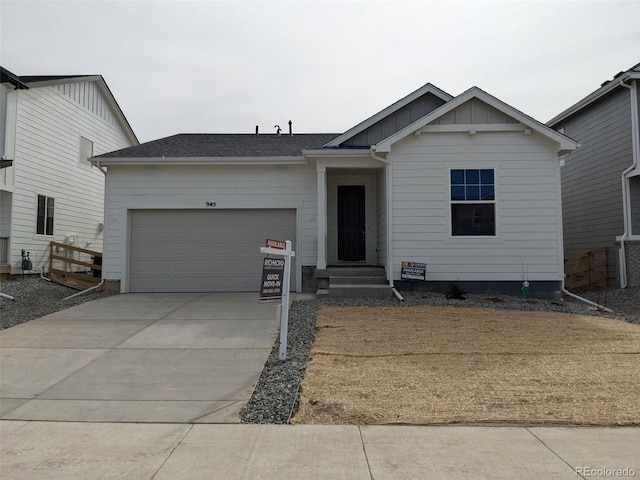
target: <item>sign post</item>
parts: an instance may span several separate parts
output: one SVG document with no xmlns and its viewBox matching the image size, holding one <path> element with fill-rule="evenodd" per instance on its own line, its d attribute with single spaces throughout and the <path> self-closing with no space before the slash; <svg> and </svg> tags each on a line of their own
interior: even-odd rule
<svg viewBox="0 0 640 480">
<path fill-rule="evenodd" d="M 263 266 L 263 274 L 261 287 L 260 300 L 272 300 L 281 299 L 281 308 L 279 308 L 280 320 L 280 337 L 279 360 L 286 360 L 288 327 L 289 298 L 290 282 L 291 258 L 295 257 L 295 253 L 292 249 L 292 243 L 290 240 L 282 241 L 267 239 L 266 246 L 259 249 L 261 253 L 279 256 L 283 259 L 265 259 Z M 270 267 L 274 267 L 272 273 L 265 272 L 266 267 L 268 262 Z M 281 276 L 278 272 L 283 272 Z M 279 298 L 276 293 L 280 293 Z M 277 291 L 280 286 L 280 292 Z M 283 266 L 280 262 L 284 262 Z"/>
</svg>

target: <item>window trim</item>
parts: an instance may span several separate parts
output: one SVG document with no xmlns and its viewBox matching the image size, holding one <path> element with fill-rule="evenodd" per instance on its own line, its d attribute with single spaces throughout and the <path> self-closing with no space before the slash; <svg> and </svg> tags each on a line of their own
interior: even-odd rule
<svg viewBox="0 0 640 480">
<path fill-rule="evenodd" d="M 95 146 L 93 141 L 82 135 L 80 135 L 79 144 L 79 148 L 78 159 L 80 166 L 92 167 L 92 164 L 87 160 L 94 155 L 94 148 Z M 83 148 L 85 146 L 90 147 L 90 152 L 85 156 L 85 152 Z"/>
<path fill-rule="evenodd" d="M 53 237 L 55 232 L 55 197 L 43 194 L 36 194 L 35 234 L 39 236 L 49 237 Z M 40 207 L 40 200 L 41 196 L 44 200 L 44 208 L 45 208 L 41 234 L 40 230 L 40 215 L 39 211 Z M 51 229 L 49 234 L 49 227 L 48 218 L 51 218 Z M 51 217 L 48 216 L 49 208 L 51 208 Z"/>
<path fill-rule="evenodd" d="M 498 202 L 499 204 L 498 193 L 498 168 L 494 165 L 467 165 L 451 166 L 446 168 L 447 186 L 446 194 L 447 198 L 448 235 L 450 240 L 459 241 L 463 241 L 467 239 L 475 242 L 479 240 L 490 241 L 499 239 Z M 469 205 L 472 204 L 490 204 L 494 205 L 494 235 L 453 235 L 453 221 L 452 206 L 457 204 Z M 452 200 L 451 189 L 452 191 L 452 181 L 451 177 L 454 170 L 493 170 L 493 176 L 494 196 L 493 200 Z"/>
</svg>

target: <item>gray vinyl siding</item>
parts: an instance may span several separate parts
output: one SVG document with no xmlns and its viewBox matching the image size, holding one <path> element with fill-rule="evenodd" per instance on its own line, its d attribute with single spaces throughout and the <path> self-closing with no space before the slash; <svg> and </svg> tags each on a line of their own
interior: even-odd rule
<svg viewBox="0 0 640 480">
<path fill-rule="evenodd" d="M 554 125 L 555 130 L 564 128 L 564 133 L 581 144 L 580 148 L 566 157 L 565 164 L 561 170 L 563 209 L 564 243 L 566 254 L 575 254 L 596 248 L 609 247 L 609 271 L 612 276 L 616 270 L 615 239 L 624 232 L 621 174 L 632 163 L 632 144 L 629 91 L 623 88 L 619 88 L 561 123 Z"/>
<path fill-rule="evenodd" d="M 377 181 L 377 265 L 382 266 L 386 265 L 387 259 L 387 203 L 386 180 L 386 170 L 383 169 L 378 172 Z"/>
<path fill-rule="evenodd" d="M 523 263 L 531 281 L 561 281 L 561 260 L 559 171 L 556 146 L 537 134 L 526 135 L 521 132 L 483 132 L 473 136 L 463 133 L 431 133 L 416 137 L 408 137 L 394 146 L 389 156 L 393 166 L 393 260 L 394 278 L 399 279 L 401 261 L 423 262 L 427 264 L 427 281 L 521 281 Z M 451 168 L 491 168 L 495 170 L 496 194 L 496 236 L 465 238 L 450 236 L 449 172 Z"/>
<path fill-rule="evenodd" d="M 445 103 L 445 101 L 430 93 L 427 93 L 401 108 L 394 113 L 375 123 L 368 128 L 340 145 L 348 148 L 356 146 L 367 147 L 373 145 L 395 133 L 415 121 L 431 112 Z"/>
</svg>

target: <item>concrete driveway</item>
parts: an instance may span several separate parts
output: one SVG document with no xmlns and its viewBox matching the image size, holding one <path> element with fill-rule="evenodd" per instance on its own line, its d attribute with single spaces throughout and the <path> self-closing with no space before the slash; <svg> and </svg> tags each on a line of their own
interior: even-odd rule
<svg viewBox="0 0 640 480">
<path fill-rule="evenodd" d="M 131 294 L 114 296 L 76 306 L 6 330 L 1 333 L 0 396 L 0 415 L 3 420 L 34 420 L 103 422 L 238 423 L 240 410 L 249 399 L 277 335 L 278 325 L 275 304 L 259 304 L 256 293 L 194 294 Z"/>
</svg>

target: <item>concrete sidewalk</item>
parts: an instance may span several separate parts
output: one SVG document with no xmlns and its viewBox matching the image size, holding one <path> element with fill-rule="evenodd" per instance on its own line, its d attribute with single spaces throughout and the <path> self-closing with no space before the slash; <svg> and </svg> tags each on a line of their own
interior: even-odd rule
<svg viewBox="0 0 640 480">
<path fill-rule="evenodd" d="M 275 304 L 259 304 L 257 293 L 197 294 L 131 294 L 114 296 L 82 304 L 5 330 L 1 332 L 0 411 L 1 419 L 104 422 L 239 423 L 239 412 L 249 399 L 277 336 L 278 324 Z"/>
<path fill-rule="evenodd" d="M 640 476 L 640 428 L 560 427 L 469 427 L 447 426 L 419 427 L 405 426 L 294 426 L 259 425 L 115 424 L 2 421 L 0 425 L 1 440 L 0 475 L 3 480 L 42 479 L 86 480 L 108 478 L 169 480 L 194 479 L 272 479 L 276 480 L 351 479 L 535 479 L 616 478 Z"/>
</svg>

